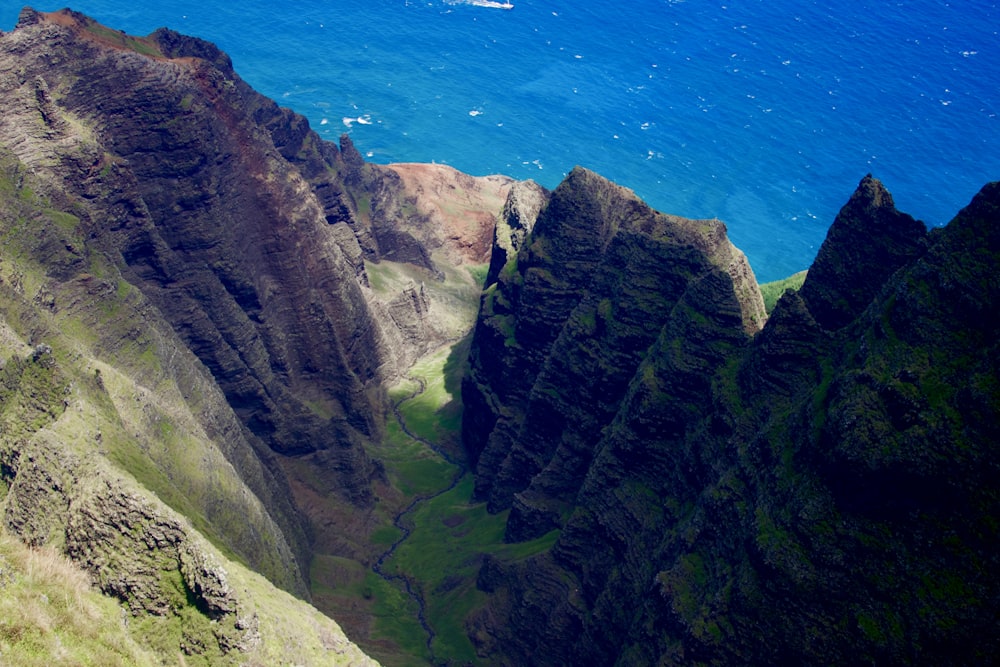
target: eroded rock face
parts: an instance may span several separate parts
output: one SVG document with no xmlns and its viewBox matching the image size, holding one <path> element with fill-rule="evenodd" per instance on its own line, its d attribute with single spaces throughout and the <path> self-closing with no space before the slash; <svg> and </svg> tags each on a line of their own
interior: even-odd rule
<svg viewBox="0 0 1000 667">
<path fill-rule="evenodd" d="M 720 222 L 679 219 L 653 211 L 627 191 L 584 169 L 575 169 L 553 193 L 517 255 L 486 290 L 472 351 L 472 372 L 462 386 L 466 407 L 466 446 L 478 462 L 476 496 L 488 500 L 491 512 L 513 507 L 506 537 L 519 542 L 561 526 L 560 518 L 571 506 L 588 470 L 601 428 L 611 420 L 643 356 L 678 307 L 713 274 L 727 285 L 738 329 L 754 331 L 764 319 L 762 302 L 744 258 L 730 245 Z M 754 315 L 744 318 L 731 275 L 733 265 L 741 262 L 755 301 L 745 309 Z"/>
<path fill-rule="evenodd" d="M 86 460 L 59 436 L 60 428 L 48 428 L 79 408 L 68 399 L 74 392 L 47 345 L 39 345 L 31 358 L 8 358 L 0 372 L 0 416 L 5 425 L 0 442 L 0 476 L 5 488 L 2 519 L 6 528 L 30 546 L 57 545 L 90 575 L 101 591 L 120 600 L 132 614 L 171 617 L 190 604 L 205 614 L 181 622 L 183 636 L 209 636 L 223 653 L 252 651 L 260 640 L 254 616 L 244 600 L 226 581 L 226 572 L 208 551 L 204 541 L 167 510 L 130 489 L 125 481 L 114 477 L 99 461 Z M 202 653 L 215 647 L 189 643 L 189 654 Z M 285 563 L 294 562 L 289 552 Z"/>
<path fill-rule="evenodd" d="M 996 459 L 1000 366 L 998 299 L 1000 187 L 990 183 L 946 229 L 916 235 L 912 219 L 896 211 L 880 183 L 866 177 L 837 220 L 821 252 L 823 270 L 810 274 L 811 289 L 783 296 L 761 333 L 748 339 L 731 286 L 720 273 L 710 273 L 679 300 L 633 374 L 614 417 L 603 422 L 592 460 L 573 503 L 558 508 L 569 515 L 552 550 L 514 564 L 491 559 L 483 565 L 479 586 L 491 594 L 490 603 L 470 622 L 470 635 L 483 656 L 502 664 L 755 664 L 884 662 L 966 664 L 980 662 L 997 651 L 995 614 L 1000 588 L 987 574 L 997 566 L 995 514 L 1000 507 Z M 515 503 L 551 488 L 535 483 Z M 507 533 L 520 513 L 531 523 L 536 512 L 520 512 L 515 505 Z"/>
<path fill-rule="evenodd" d="M 4 38 L 9 73 L 4 80 L 8 111 L 0 133 L 26 164 L 42 167 L 59 186 L 79 197 L 82 211 L 99 243 L 118 250 L 129 280 L 139 287 L 210 371 L 244 424 L 278 454 L 295 456 L 319 450 L 344 452 L 331 468 L 346 499 L 363 505 L 372 501 L 369 480 L 373 469 L 360 449 L 360 441 L 376 432 L 380 407 L 377 384 L 394 371 L 397 357 L 384 341 L 382 326 L 372 315 L 352 262 L 304 176 L 283 158 L 271 135 L 291 141 L 296 118 L 262 125 L 255 119 L 268 104 L 234 74 L 226 57 L 208 43 L 162 30 L 145 39 L 125 37 L 72 13 L 27 15 L 29 19 Z M 40 104 L 48 110 L 37 123 L 28 118 Z M 26 141 L 9 139 L 28 127 Z M 41 103 L 37 90 L 49 90 Z"/>
<path fill-rule="evenodd" d="M 387 295 L 371 292 L 364 262 L 401 261 L 439 273 L 433 255 L 443 248 L 462 261 L 484 262 L 490 233 L 511 181 L 503 178 L 478 179 L 433 166 L 389 168 L 367 165 L 345 137 L 342 150 L 317 138 L 304 119 L 254 92 L 234 72 L 229 58 L 210 43 L 162 29 L 145 38 L 126 36 L 70 11 L 42 14 L 26 9 L 16 30 L 3 36 L 0 70 L 4 100 L 0 139 L 84 217 L 94 242 L 119 255 L 126 279 L 138 287 L 211 373 L 245 426 L 279 455 L 321 461 L 330 486 L 344 501 L 367 508 L 373 501 L 370 481 L 377 471 L 361 444 L 378 436 L 385 403 L 384 386 L 423 353 L 455 334 L 437 328 L 428 297 L 418 284 Z M 461 202 L 467 215 L 454 218 L 449 232 L 430 208 L 446 194 Z M 457 228 L 460 218 L 472 226 Z"/>
</svg>

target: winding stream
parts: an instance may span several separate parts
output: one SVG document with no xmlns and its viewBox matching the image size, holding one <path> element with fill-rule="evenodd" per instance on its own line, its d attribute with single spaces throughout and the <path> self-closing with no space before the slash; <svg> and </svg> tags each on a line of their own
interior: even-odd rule
<svg viewBox="0 0 1000 667">
<path fill-rule="evenodd" d="M 412 439 L 431 449 L 449 463 L 457 467 L 457 471 L 448 486 L 434 493 L 418 495 L 394 517 L 393 524 L 400 532 L 400 536 L 378 557 L 373 566 L 373 571 L 387 581 L 399 583 L 408 596 L 416 602 L 418 620 L 427 637 L 426 644 L 431 664 L 436 664 L 433 646 L 435 633 L 426 617 L 426 604 L 422 593 L 414 582 L 405 575 L 387 573 L 384 569 L 385 561 L 392 557 L 399 546 L 410 536 L 412 529 L 406 525 L 405 518 L 423 503 L 438 497 L 454 489 L 467 472 L 463 464 L 455 460 L 434 443 L 416 434 L 409 429 L 399 407 L 426 391 L 426 381 L 419 377 L 409 377 L 419 385 L 411 394 L 392 403 L 392 411 L 403 433 Z"/>
</svg>

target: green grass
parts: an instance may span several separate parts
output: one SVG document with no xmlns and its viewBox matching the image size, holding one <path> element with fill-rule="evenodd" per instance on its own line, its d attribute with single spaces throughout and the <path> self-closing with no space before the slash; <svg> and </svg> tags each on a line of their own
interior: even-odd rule
<svg viewBox="0 0 1000 667">
<path fill-rule="evenodd" d="M 386 424 L 386 438 L 372 453 L 385 464 L 387 472 L 393 486 L 408 497 L 434 493 L 446 487 L 452 478 L 455 468 L 432 450 L 406 435 L 393 419 Z"/>
<path fill-rule="evenodd" d="M 461 413 L 456 375 L 461 373 L 461 366 L 454 361 L 448 362 L 453 356 L 451 347 L 445 347 L 423 358 L 412 367 L 408 374 L 410 378 L 419 378 L 423 383 L 424 391 L 401 405 L 400 411 L 410 431 L 420 437 L 433 442 L 440 442 L 454 437 L 459 433 Z"/>
<path fill-rule="evenodd" d="M 470 503 L 474 482 L 472 475 L 465 475 L 453 489 L 421 505 L 411 516 L 413 527 L 410 537 L 400 545 L 385 566 L 388 572 L 407 576 L 416 582 L 424 596 L 428 621 L 435 631 L 434 650 L 437 661 L 450 660 L 459 663 L 476 660 L 474 649 L 465 632 L 464 622 L 471 611 L 484 602 L 486 596 L 476 589 L 475 583 L 483 554 L 492 554 L 507 560 L 522 559 L 550 548 L 559 534 L 556 530 L 534 541 L 507 545 L 503 540 L 508 511 L 490 516 L 484 503 Z"/>
<path fill-rule="evenodd" d="M 87 31 L 102 39 L 120 47 L 145 55 L 152 57 L 163 57 L 163 53 L 155 43 L 145 38 L 135 37 L 128 35 L 121 31 L 112 29 L 95 22 L 86 26 Z"/>
<path fill-rule="evenodd" d="M 115 601 L 102 595 L 92 587 L 86 574 L 52 548 L 29 549 L 14 538 L 0 524 L 0 626 L 0 660 L 1 664 L 30 666 L 65 665 L 161 665 L 161 660 L 133 638 L 121 621 L 121 609 Z"/>
<path fill-rule="evenodd" d="M 766 311 L 770 315 L 777 302 L 787 289 L 797 291 L 802 285 L 806 277 L 807 271 L 801 271 L 783 279 L 759 285 Z"/>
<path fill-rule="evenodd" d="M 466 266 L 474 282 L 481 287 L 484 286 L 489 267 L 488 263 L 484 264 L 470 265 Z"/>
<path fill-rule="evenodd" d="M 486 600 L 475 584 L 484 553 L 510 560 L 522 559 L 550 548 L 558 535 L 557 530 L 529 543 L 505 544 L 503 540 L 508 512 L 490 516 L 484 503 L 470 503 L 474 479 L 466 473 L 451 490 L 447 488 L 460 469 L 444 460 L 428 446 L 408 436 L 391 413 L 387 417 L 384 440 L 372 451 L 383 463 L 394 488 L 404 495 L 394 503 L 401 508 L 418 496 L 432 496 L 402 518 L 412 532 L 384 564 L 386 574 L 406 577 L 426 602 L 425 617 L 434 631 L 434 661 L 458 664 L 476 661 L 475 649 L 466 635 L 464 623 L 469 614 Z M 417 361 L 405 379 L 390 390 L 390 399 L 400 402 L 398 410 L 410 433 L 444 448 L 460 448 L 460 382 L 469 341 L 464 339 L 453 346 L 438 350 Z M 344 596 L 355 604 L 367 605 L 374 625 L 367 647 L 385 664 L 413 664 L 414 658 L 426 661 L 426 635 L 418 623 L 416 603 L 405 594 L 398 583 L 387 582 L 370 571 L 363 581 L 338 582 L 324 594 Z M 389 524 L 373 530 L 369 541 L 388 547 L 401 533 Z M 336 579 L 333 572 L 313 574 L 329 582 Z M 314 586 L 314 596 L 325 593 Z"/>
</svg>

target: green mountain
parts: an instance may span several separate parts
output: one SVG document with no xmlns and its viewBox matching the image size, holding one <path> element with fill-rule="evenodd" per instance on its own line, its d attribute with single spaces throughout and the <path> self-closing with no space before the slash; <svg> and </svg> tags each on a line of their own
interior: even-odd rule
<svg viewBox="0 0 1000 667">
<path fill-rule="evenodd" d="M 147 37 L 128 36 L 68 10 L 43 15 L 25 8 L 14 31 L 0 34 L 0 586 L 0 661 L 30 664 L 375 664 L 479 664 L 984 663 L 997 653 L 998 440 L 998 185 L 988 185 L 948 227 L 933 232 L 896 209 L 884 186 L 867 176 L 838 216 L 812 268 L 768 312 L 751 268 L 718 220 L 690 220 L 653 211 L 627 190 L 578 167 L 553 191 L 500 176 L 474 178 L 439 165 L 367 165 L 346 136 L 338 146 L 320 140 L 303 118 L 251 90 L 215 45 L 162 28 Z"/>
<path fill-rule="evenodd" d="M 997 564 L 999 383 L 1000 184 L 988 184 L 946 228 L 928 233 L 923 224 L 896 210 L 884 186 L 867 176 L 837 217 L 800 291 L 785 293 L 760 331 L 733 266 L 690 251 L 698 241 L 660 228 L 619 254 L 601 236 L 602 225 L 639 204 L 623 193 L 609 203 L 606 183 L 577 171 L 559 187 L 518 253 L 485 293 L 466 382 L 466 442 L 478 456 L 477 487 L 493 509 L 509 505 L 505 536 L 512 542 L 557 529 L 552 549 L 520 561 L 488 558 L 478 578 L 490 601 L 469 622 L 480 653 L 490 664 L 983 664 L 996 654 L 999 588 L 991 574 Z M 560 267 L 587 267 L 574 275 L 545 264 L 565 228 L 594 242 L 560 245 Z M 626 281 L 619 278 L 630 266 L 642 267 Z M 595 205 L 616 213 L 591 217 Z"/>
<path fill-rule="evenodd" d="M 129 37 L 67 10 L 43 15 L 26 8 L 15 31 L 0 36 L 0 361 L 4 370 L 0 435 L 6 530 L 31 546 L 52 546 L 82 566 L 100 590 L 120 600 L 130 614 L 173 624 L 156 647 L 161 654 L 272 664 L 264 648 L 293 642 L 285 658 L 294 662 L 319 645 L 321 654 L 346 663 L 360 658 L 333 623 L 301 604 L 301 619 L 282 619 L 289 605 L 272 589 L 263 601 L 231 584 L 248 569 L 302 600 L 363 573 L 386 547 L 375 537 L 411 499 L 397 489 L 397 470 L 380 459 L 390 401 L 386 390 L 422 355 L 462 336 L 473 320 L 493 227 L 512 181 L 502 177 L 475 179 L 442 166 L 367 166 L 346 139 L 341 149 L 321 142 L 302 119 L 254 92 L 234 73 L 227 57 L 208 43 L 163 29 L 146 38 Z M 317 596 L 314 601 L 329 613 L 341 600 Z M 266 617 L 290 626 L 265 636 Z"/>
</svg>

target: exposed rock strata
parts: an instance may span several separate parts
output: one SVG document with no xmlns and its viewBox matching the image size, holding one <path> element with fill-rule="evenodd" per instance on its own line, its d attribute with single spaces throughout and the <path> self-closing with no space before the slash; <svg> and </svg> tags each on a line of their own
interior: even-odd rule
<svg viewBox="0 0 1000 667">
<path fill-rule="evenodd" d="M 385 345 L 353 271 L 304 178 L 281 157 L 266 131 L 246 113 L 257 95 L 233 74 L 227 59 L 209 44 L 162 30 L 126 49 L 107 45 L 107 30 L 75 14 L 36 15 L 26 10 L 20 27 L 2 40 L 10 63 L 5 79 L 6 112 L 0 133 L 24 163 L 49 176 L 53 184 L 77 199 L 76 207 L 96 242 L 121 254 L 125 278 L 139 287 L 211 373 L 244 424 L 275 451 L 288 456 L 324 449 L 342 453 L 329 472 L 340 477 L 343 496 L 360 504 L 371 502 L 371 467 L 358 441 L 374 431 L 379 409 L 375 381 L 387 375 L 395 360 Z M 40 81 L 59 98 L 50 115 L 61 119 L 61 125 L 31 120 Z M 27 142 L 11 141 L 10 136 L 29 128 Z"/>
<path fill-rule="evenodd" d="M 834 223 L 803 291 L 783 296 L 761 333 L 749 340 L 730 284 L 713 272 L 677 303 L 637 369 L 613 418 L 602 422 L 592 461 L 558 540 L 548 553 L 519 562 L 486 561 L 478 585 L 492 595 L 489 604 L 473 617 L 470 638 L 496 664 L 769 664 L 810 663 L 975 664 L 995 654 L 1000 586 L 987 574 L 997 567 L 1000 468 L 995 464 L 999 417 L 1000 247 L 1000 185 L 990 183 L 948 227 L 929 234 L 909 217 L 896 211 L 881 183 L 866 177 Z M 593 393 L 580 412 L 593 412 L 603 396 Z"/>
<path fill-rule="evenodd" d="M 23 325 L 27 311 L 20 311 L 6 284 L 0 284 L 0 328 L 6 332 L 0 363 L 0 517 L 5 529 L 32 547 L 55 546 L 73 559 L 101 591 L 121 602 L 124 624 L 137 623 L 145 646 L 163 656 L 188 655 L 216 664 L 243 664 L 269 658 L 274 646 L 289 638 L 273 636 L 274 609 L 260 609 L 260 587 L 252 593 L 242 575 L 232 576 L 231 566 L 190 524 L 149 493 L 113 469 L 99 452 L 102 447 L 117 448 L 142 437 L 147 426 L 129 422 L 128 411 L 115 409 L 108 385 L 116 381 L 110 374 L 81 375 L 80 353 L 66 354 L 66 337 L 49 334 L 56 347 L 43 343 L 31 347 L 18 343 L 16 331 L 5 320 L 10 316 Z M 297 571 L 279 531 L 255 515 L 253 503 L 245 504 L 241 520 L 277 543 L 269 547 L 283 553 L 272 554 L 287 571 L 276 579 L 293 589 Z M 342 658 L 330 655 L 330 663 L 371 664 L 330 620 L 323 629 Z M 186 428 L 183 416 L 175 414 L 163 419 L 153 430 Z M 262 561 L 268 547 L 247 552 L 260 568 L 274 575 L 275 564 Z M 215 461 L 217 483 L 233 483 L 220 463 Z M 227 538 L 239 542 L 239 530 L 233 527 Z M 319 643 L 300 633 L 296 639 L 309 644 Z M 233 499 L 220 498 L 222 506 Z M 21 350 L 6 356 L 11 348 Z"/>
<path fill-rule="evenodd" d="M 380 437 L 386 386 L 421 354 L 455 335 L 453 324 L 437 317 L 439 293 L 412 282 L 388 291 L 372 289 L 366 265 L 391 260 L 410 262 L 440 278 L 434 256 L 480 262 L 511 179 L 469 177 L 444 167 L 392 168 L 367 165 L 346 137 L 341 148 L 320 140 L 305 119 L 254 92 L 233 70 L 229 58 L 210 43 L 162 29 L 145 38 L 128 36 L 71 11 L 43 14 L 25 8 L 15 31 L 0 36 L 0 141 L 34 177 L 32 188 L 77 220 L 80 237 L 64 244 L 56 234 L 36 255 L 55 280 L 77 281 L 62 299 L 57 285 L 48 285 L 31 296 L 57 312 L 70 307 L 85 320 L 90 310 L 78 287 L 109 297 L 128 292 L 154 325 L 158 353 L 177 342 L 195 354 L 166 370 L 188 399 L 205 394 L 205 382 L 220 387 L 231 412 L 220 418 L 218 408 L 198 416 L 204 429 L 278 522 L 303 571 L 309 559 L 309 538 L 291 498 L 285 472 L 302 477 L 291 488 L 307 485 L 345 507 L 374 508 L 372 481 L 382 473 L 363 445 Z M 113 366 L 116 347 L 134 346 L 135 331 L 113 331 L 96 348 Z M 459 213 L 434 212 L 430 199 L 438 197 L 442 189 L 463 203 Z M 113 277 L 93 275 L 91 252 L 114 264 Z M 166 452 L 157 465 L 170 465 Z"/>
<path fill-rule="evenodd" d="M 472 351 L 472 372 L 462 387 L 467 407 L 466 444 L 478 464 L 476 492 L 494 512 L 513 506 L 506 536 L 518 542 L 561 526 L 561 517 L 570 509 L 589 466 L 601 428 L 614 416 L 627 385 L 648 349 L 677 310 L 715 274 L 727 285 L 740 330 L 755 332 L 764 318 L 762 301 L 745 258 L 731 246 L 719 221 L 694 221 L 656 213 L 624 189 L 578 167 L 553 193 L 521 249 L 485 293 Z M 745 304 L 737 298 L 737 290 L 757 297 Z"/>
</svg>

